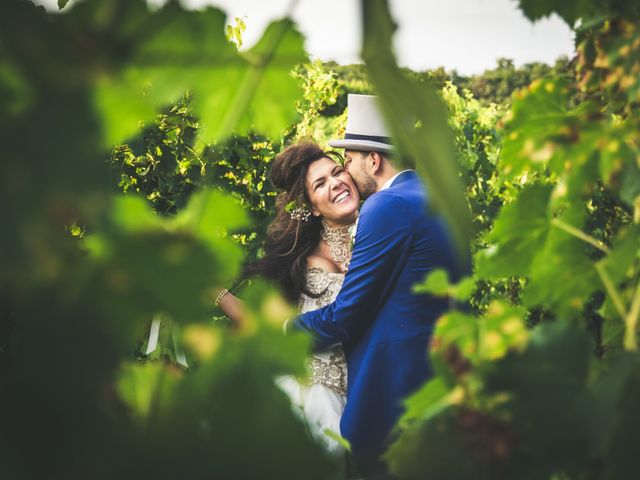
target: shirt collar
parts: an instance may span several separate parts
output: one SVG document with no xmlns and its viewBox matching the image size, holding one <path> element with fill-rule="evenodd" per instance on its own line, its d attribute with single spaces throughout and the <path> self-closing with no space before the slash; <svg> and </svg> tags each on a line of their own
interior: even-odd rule
<svg viewBox="0 0 640 480">
<path fill-rule="evenodd" d="M 384 190 L 389 188 L 392 185 L 396 178 L 406 172 L 413 171 L 409 169 L 406 170 L 404 170 L 398 173 L 384 183 L 380 190 Z"/>
</svg>

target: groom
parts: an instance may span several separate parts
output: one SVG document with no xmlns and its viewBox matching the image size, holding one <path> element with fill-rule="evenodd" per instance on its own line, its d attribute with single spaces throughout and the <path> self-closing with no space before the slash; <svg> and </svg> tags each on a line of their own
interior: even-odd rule
<svg viewBox="0 0 640 480">
<path fill-rule="evenodd" d="M 424 280 L 426 274 L 436 268 L 445 268 L 455 279 L 454 247 L 443 222 L 428 211 L 428 199 L 425 189 L 415 172 L 408 170 L 399 172 L 392 161 L 393 148 L 377 106 L 377 97 L 365 95 L 349 95 L 347 127 L 344 139 L 328 142 L 333 147 L 345 148 L 346 168 L 353 178 L 362 197 L 366 199 L 361 209 L 350 266 L 341 290 L 334 302 L 323 308 L 303 314 L 296 319 L 295 326 L 310 331 L 316 338 L 319 346 L 343 343 L 348 365 L 348 389 L 346 406 L 341 421 L 341 434 L 351 443 L 353 456 L 360 474 L 370 477 L 386 476 L 386 469 L 380 458 L 390 443 L 392 429 L 402 412 L 402 400 L 423 384 L 431 375 L 427 349 L 436 319 L 447 310 L 448 303 L 446 299 L 412 293 L 412 286 Z"/>
</svg>

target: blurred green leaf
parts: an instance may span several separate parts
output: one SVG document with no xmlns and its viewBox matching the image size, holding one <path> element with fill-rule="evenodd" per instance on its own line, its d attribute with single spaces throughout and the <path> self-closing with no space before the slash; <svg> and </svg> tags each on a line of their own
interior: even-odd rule
<svg viewBox="0 0 640 480">
<path fill-rule="evenodd" d="M 640 261 L 640 243 L 637 242 L 640 235 L 640 226 L 636 225 L 632 225 L 621 230 L 616 237 L 610 254 L 598 262 L 609 274 L 613 282 L 617 284 L 621 282 L 626 278 L 633 274 L 633 270 L 634 262 Z"/>
<path fill-rule="evenodd" d="M 487 395 L 498 395 L 506 400 L 496 408 L 495 414 L 513 424 L 518 440 L 509 446 L 508 467 L 505 478 L 545 478 L 557 471 L 571 472 L 581 467 L 587 459 L 590 433 L 589 429 L 593 400 L 587 388 L 587 383 L 592 344 L 585 331 L 568 323 L 542 324 L 532 332 L 526 351 L 518 353 L 514 352 L 489 367 L 484 377 L 484 388 Z"/>
<path fill-rule="evenodd" d="M 290 20 L 280 20 L 270 24 L 257 44 L 243 55 L 244 65 L 236 80 L 229 78 L 225 79 L 226 92 L 218 92 L 218 98 L 227 102 L 222 110 L 213 106 L 211 100 L 195 96 L 194 107 L 203 120 L 203 138 L 207 141 L 226 138 L 233 132 L 246 133 L 253 129 L 278 139 L 296 116 L 295 104 L 302 94 L 299 84 L 291 75 L 293 68 L 307 59 L 303 46 L 303 39 Z M 206 88 L 212 88 L 207 83 Z"/>
<path fill-rule="evenodd" d="M 484 315 L 478 318 L 459 312 L 451 312 L 440 318 L 434 332 L 431 347 L 431 354 L 435 367 L 445 366 L 456 375 L 467 373 L 472 365 L 476 366 L 488 361 L 492 361 L 502 357 L 512 350 L 522 349 L 527 343 L 528 336 L 521 309 L 502 302 L 496 301 L 491 304 Z M 465 366 L 465 362 L 471 363 Z"/>
<path fill-rule="evenodd" d="M 607 478 L 621 479 L 629 476 L 637 468 L 634 460 L 640 452 L 634 439 L 640 426 L 634 401 L 640 393 L 640 366 L 637 355 L 621 352 L 614 355 L 608 360 L 602 376 L 598 380 L 594 386 L 594 393 L 596 400 L 596 407 L 594 411 L 593 432 L 592 436 L 594 456 L 604 461 Z"/>
<path fill-rule="evenodd" d="M 192 197 L 185 210 L 173 218 L 163 218 L 153 213 L 150 208 L 142 199 L 131 196 L 123 196 L 115 199 L 105 231 L 88 236 L 85 241 L 88 249 L 98 262 L 100 275 L 106 292 L 118 298 L 118 302 L 104 307 L 122 315 L 133 312 L 138 315 L 166 312 L 178 321 L 185 322 L 204 319 L 212 307 L 214 288 L 230 284 L 238 274 L 243 257 L 242 249 L 229 238 L 229 230 L 246 225 L 247 217 L 243 210 L 235 201 L 216 191 L 202 191 Z"/>
<path fill-rule="evenodd" d="M 232 198 L 214 190 L 202 190 L 192 196 L 186 208 L 176 216 L 172 223 L 175 227 L 193 232 L 197 236 L 203 239 L 221 238 L 229 232 L 249 225 L 249 220 L 246 213 L 240 205 Z"/>
<path fill-rule="evenodd" d="M 135 13 L 139 31 L 122 32 L 129 37 L 131 58 L 121 71 L 116 69 L 100 79 L 95 95 L 96 106 L 103 116 L 106 147 L 122 142 L 137 132 L 140 122 L 151 120 L 157 109 L 177 100 L 190 88 L 195 88 L 197 92 L 205 97 L 216 97 L 220 88 L 224 89 L 223 80 L 233 81 L 233 72 L 239 68 L 241 61 L 234 48 L 226 40 L 224 34 L 225 14 L 219 10 L 210 7 L 198 12 L 185 10 L 177 1 L 167 3 L 155 13 L 151 13 L 146 6 L 142 12 L 137 7 Z M 198 92 L 202 85 L 207 85 L 208 89 Z M 190 69 L 185 69 L 184 65 L 191 65 Z"/>
<path fill-rule="evenodd" d="M 419 428 L 410 428 L 402 434 L 385 454 L 385 459 L 388 463 L 391 472 L 400 478 L 416 480 L 430 477 L 442 480 L 454 480 L 477 477 L 479 469 L 460 429 L 461 419 L 465 413 L 460 407 L 449 407 L 424 423 L 419 424 Z"/>
<path fill-rule="evenodd" d="M 104 266 L 101 272 L 101 277 L 106 293 L 111 296 L 111 301 L 116 303 L 102 307 L 121 315 L 127 315 L 133 312 L 145 313 L 150 317 L 156 312 L 166 312 L 173 318 L 181 322 L 204 320 L 211 308 L 212 290 L 228 278 L 229 269 L 234 267 L 226 263 L 226 253 L 223 249 L 213 253 L 197 240 L 189 237 L 159 232 L 147 232 L 134 235 L 110 237 L 110 256 L 101 260 Z"/>
<path fill-rule="evenodd" d="M 567 111 L 569 99 L 567 86 L 566 82 L 553 79 L 544 79 L 533 82 L 527 89 L 514 94 L 512 108 L 505 123 L 503 147 L 501 153 L 501 159 L 503 166 L 502 172 L 508 179 L 513 179 L 528 171 L 542 171 L 556 153 L 560 147 L 554 139 L 560 135 L 571 136 L 572 132 L 571 117 L 567 116 Z"/>
<path fill-rule="evenodd" d="M 429 381 L 416 392 L 404 401 L 405 411 L 398 423 L 398 427 L 402 429 L 407 429 L 416 422 L 426 422 L 434 416 L 440 413 L 445 409 L 453 405 L 459 404 L 463 397 L 462 392 L 451 389 L 441 377 L 437 377 Z"/>
<path fill-rule="evenodd" d="M 160 409 L 165 410 L 170 407 L 171 400 L 179 381 L 179 374 L 162 364 L 149 362 L 147 363 L 127 363 L 122 366 L 116 383 L 119 396 L 126 404 L 130 410 L 131 415 L 143 424 L 147 423 L 154 414 L 158 414 Z"/>
<path fill-rule="evenodd" d="M 450 287 L 448 276 L 448 274 L 445 270 L 439 269 L 428 274 L 425 280 L 422 284 L 416 285 L 412 288 L 414 293 L 431 293 L 438 296 L 448 296 Z"/>
<path fill-rule="evenodd" d="M 131 195 L 126 196 L 121 196 L 114 198 L 111 213 L 111 218 L 112 222 L 125 232 L 135 233 L 162 229 L 163 223 L 161 219 L 151 211 L 148 205 L 142 198 Z"/>
<path fill-rule="evenodd" d="M 245 133 L 252 129 L 276 136 L 290 125 L 295 115 L 295 103 L 301 93 L 297 83 L 289 74 L 292 68 L 306 59 L 302 38 L 289 20 L 276 21 L 268 27 L 258 45 L 242 55 L 226 40 L 224 31 L 225 15 L 220 10 L 209 8 L 198 11 L 187 11 L 176 2 L 169 2 L 156 13 L 146 12 L 140 20 L 145 35 L 130 33 L 136 42 L 132 60 L 125 69 L 102 78 L 96 93 L 96 104 L 103 113 L 106 145 L 120 143 L 135 133 L 139 127 L 139 123 L 151 120 L 156 109 L 175 101 L 189 89 L 193 94 L 193 112 L 203 121 L 199 133 L 203 141 L 210 142 L 224 139 L 234 132 Z"/>
<path fill-rule="evenodd" d="M 339 434 L 327 428 L 324 432 L 325 435 L 339 443 L 345 451 L 350 452 L 351 452 L 351 446 L 349 442 L 343 437 Z"/>
<path fill-rule="evenodd" d="M 438 296 L 447 296 L 460 301 L 465 301 L 469 299 L 475 287 L 475 283 L 472 277 L 465 277 L 456 284 L 452 285 L 449 282 L 448 273 L 444 270 L 438 269 L 429 273 L 423 283 L 414 285 L 413 290 L 414 293 L 429 293 Z"/>
<path fill-rule="evenodd" d="M 443 214 L 450 226 L 461 258 L 466 258 L 468 254 L 468 244 L 472 231 L 468 206 L 465 201 L 454 152 L 452 135 L 448 125 L 445 107 L 433 88 L 426 83 L 419 83 L 409 78 L 398 68 L 391 46 L 396 25 L 392 19 L 386 0 L 361 1 L 364 22 L 363 27 L 364 34 L 362 50 L 362 57 L 365 61 L 373 84 L 379 95 L 380 106 L 397 148 L 397 160 L 404 166 L 414 166 L 427 184 L 430 204 Z"/>
</svg>

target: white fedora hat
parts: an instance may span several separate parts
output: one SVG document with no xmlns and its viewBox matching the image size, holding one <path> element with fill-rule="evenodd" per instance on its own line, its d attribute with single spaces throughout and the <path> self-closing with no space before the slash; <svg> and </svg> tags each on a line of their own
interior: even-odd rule
<svg viewBox="0 0 640 480">
<path fill-rule="evenodd" d="M 377 151 L 387 153 L 395 151 L 390 137 L 382 116 L 378 108 L 377 97 L 372 95 L 368 95 L 348 94 L 347 117 L 347 121 L 344 139 L 333 139 L 328 142 L 331 147 L 365 151 Z"/>
</svg>

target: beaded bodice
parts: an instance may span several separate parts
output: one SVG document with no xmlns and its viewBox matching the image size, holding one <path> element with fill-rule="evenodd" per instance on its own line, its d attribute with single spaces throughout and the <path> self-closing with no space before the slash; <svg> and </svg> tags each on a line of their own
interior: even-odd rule
<svg viewBox="0 0 640 480">
<path fill-rule="evenodd" d="M 312 383 L 322 385 L 333 390 L 341 395 L 346 395 L 347 383 L 347 368 L 345 354 L 341 345 L 337 344 L 315 354 L 309 359 L 308 366 Z M 344 281 L 344 274 L 328 272 L 318 268 L 311 268 L 307 270 L 306 283 L 306 290 L 312 295 L 301 294 L 299 304 L 300 313 L 318 309 L 334 301 Z"/>
</svg>

